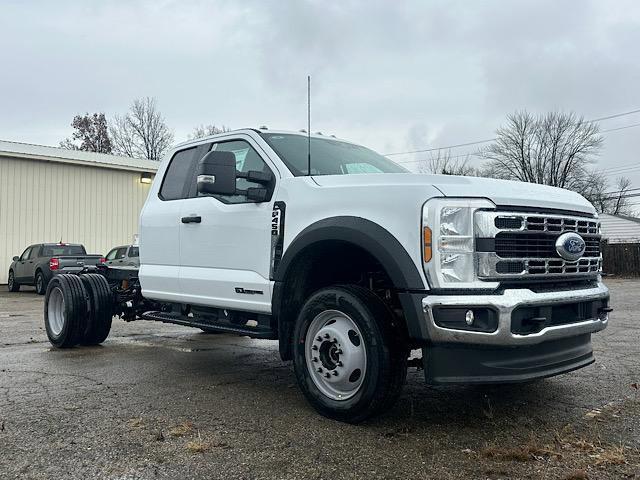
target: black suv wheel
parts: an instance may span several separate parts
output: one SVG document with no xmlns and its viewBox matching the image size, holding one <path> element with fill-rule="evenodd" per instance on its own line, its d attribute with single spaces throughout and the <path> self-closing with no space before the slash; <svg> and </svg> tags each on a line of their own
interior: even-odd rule
<svg viewBox="0 0 640 480">
<path fill-rule="evenodd" d="M 20 284 L 15 280 L 15 276 L 13 270 L 10 270 L 8 274 L 8 280 L 7 287 L 10 292 L 15 292 L 19 291 L 20 287 Z"/>
</svg>

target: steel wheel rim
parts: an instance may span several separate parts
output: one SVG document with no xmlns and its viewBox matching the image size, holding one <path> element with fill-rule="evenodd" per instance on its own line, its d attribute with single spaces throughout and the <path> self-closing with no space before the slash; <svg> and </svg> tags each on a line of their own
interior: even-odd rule
<svg viewBox="0 0 640 480">
<path fill-rule="evenodd" d="M 13 288 L 14 280 L 14 274 L 13 272 L 9 272 L 8 285 L 9 289 L 11 289 Z"/>
<path fill-rule="evenodd" d="M 38 274 L 36 278 L 36 287 L 38 292 L 41 292 L 42 290 L 43 279 L 41 274 Z"/>
<path fill-rule="evenodd" d="M 314 383 L 323 395 L 337 401 L 347 400 L 355 395 L 362 385 L 366 374 L 366 366 L 367 360 L 366 349 L 362 335 L 358 326 L 349 316 L 342 312 L 335 310 L 326 310 L 315 317 L 308 328 L 305 343 L 305 356 L 307 368 Z"/>
<path fill-rule="evenodd" d="M 47 309 L 48 317 L 49 327 L 53 336 L 59 336 L 65 324 L 65 306 L 64 297 L 60 288 L 56 287 L 49 293 L 48 310 Z"/>
</svg>

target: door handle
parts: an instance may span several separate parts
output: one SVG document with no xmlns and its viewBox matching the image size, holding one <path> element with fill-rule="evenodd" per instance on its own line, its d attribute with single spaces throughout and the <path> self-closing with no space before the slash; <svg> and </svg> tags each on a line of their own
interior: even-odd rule
<svg viewBox="0 0 640 480">
<path fill-rule="evenodd" d="M 181 222 L 185 224 L 190 223 L 201 223 L 201 216 L 191 215 L 193 216 L 189 216 L 183 217 L 181 218 Z"/>
</svg>

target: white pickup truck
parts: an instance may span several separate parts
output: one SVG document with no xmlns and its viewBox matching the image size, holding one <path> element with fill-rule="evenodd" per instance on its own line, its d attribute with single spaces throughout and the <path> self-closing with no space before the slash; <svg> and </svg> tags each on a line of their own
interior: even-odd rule
<svg viewBox="0 0 640 480">
<path fill-rule="evenodd" d="M 540 185 L 481 178 L 413 174 L 368 148 L 327 136 L 259 129 L 242 129 L 184 143 L 174 149 L 159 168 L 140 218 L 140 268 L 102 267 L 102 274 L 61 275 L 54 277 L 47 290 L 44 313 L 49 340 L 58 347 L 100 343 L 107 337 L 113 314 L 128 321 L 147 319 L 278 341 L 281 359 L 293 361 L 296 378 L 306 398 L 323 416 L 357 423 L 390 407 L 401 393 L 411 350 L 422 349 L 422 359 L 410 364 L 424 367 L 426 381 L 432 384 L 525 382 L 574 370 L 594 362 L 590 335 L 607 327 L 609 292 L 601 280 L 600 227 L 594 207 L 577 193 Z"/>
</svg>

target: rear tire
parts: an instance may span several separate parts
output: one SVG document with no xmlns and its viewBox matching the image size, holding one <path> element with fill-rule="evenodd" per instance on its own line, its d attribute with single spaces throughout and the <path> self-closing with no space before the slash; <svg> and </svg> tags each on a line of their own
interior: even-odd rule
<svg viewBox="0 0 640 480">
<path fill-rule="evenodd" d="M 104 276 L 97 274 L 83 274 L 80 278 L 88 294 L 90 305 L 90 312 L 81 343 L 84 345 L 97 345 L 105 341 L 109 334 L 112 323 L 113 311 L 113 296 L 107 280 Z"/>
<path fill-rule="evenodd" d="M 56 348 L 70 348 L 76 345 L 81 341 L 84 331 L 88 314 L 87 307 L 87 294 L 79 277 L 75 275 L 63 274 L 55 276 L 49 283 L 44 301 L 44 316 L 46 332 L 50 342 Z"/>
<path fill-rule="evenodd" d="M 15 280 L 15 276 L 13 270 L 9 270 L 7 287 L 10 292 L 18 292 L 20 289 L 20 284 Z"/>
<path fill-rule="evenodd" d="M 46 293 L 47 289 L 43 273 L 41 271 L 37 271 L 35 277 L 34 285 L 35 287 L 36 293 L 40 295 L 44 295 Z"/>
<path fill-rule="evenodd" d="M 350 423 L 357 423 L 391 408 L 398 398 L 406 377 L 408 350 L 392 326 L 393 320 L 392 314 L 380 298 L 370 291 L 361 287 L 348 285 L 325 288 L 315 293 L 305 303 L 297 319 L 294 334 L 294 365 L 297 381 L 306 398 L 320 414 L 333 419 Z"/>
</svg>

